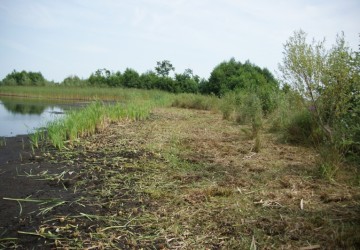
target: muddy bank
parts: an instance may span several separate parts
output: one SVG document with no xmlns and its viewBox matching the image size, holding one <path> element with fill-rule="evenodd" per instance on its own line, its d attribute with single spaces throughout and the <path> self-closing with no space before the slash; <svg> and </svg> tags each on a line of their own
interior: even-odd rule
<svg viewBox="0 0 360 250">
<path fill-rule="evenodd" d="M 20 249 L 41 248 L 46 248 L 44 240 L 40 237 L 35 236 L 19 232 L 36 232 L 40 225 L 44 224 L 44 219 L 61 212 L 61 213 L 68 214 L 69 207 L 60 207 L 46 213 L 46 216 L 39 214 L 39 203 L 35 202 L 17 202 L 16 199 L 28 199 L 37 200 L 56 199 L 70 201 L 76 199 L 77 196 L 64 188 L 68 183 L 45 177 L 42 173 L 46 173 L 46 176 L 56 175 L 64 171 L 61 165 L 54 162 L 45 161 L 41 151 L 33 151 L 27 135 L 5 138 L 6 145 L 0 146 L 0 239 L 12 238 L 16 238 L 15 242 L 22 242 Z M 5 241 L 0 241 L 0 248 L 14 246 L 13 243 L 9 244 Z M 72 209 L 78 209 L 73 205 Z"/>
</svg>

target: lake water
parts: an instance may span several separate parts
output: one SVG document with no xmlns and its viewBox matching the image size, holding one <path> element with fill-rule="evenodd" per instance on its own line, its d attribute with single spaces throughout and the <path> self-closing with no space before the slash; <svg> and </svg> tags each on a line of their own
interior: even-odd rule
<svg viewBox="0 0 360 250">
<path fill-rule="evenodd" d="M 0 137 L 9 137 L 31 133 L 37 128 L 43 127 L 49 122 L 62 117 L 64 115 L 64 111 L 69 109 L 69 105 L 65 103 L 60 103 L 48 102 L 41 100 L 28 99 L 24 98 L 17 98 L 1 97 L 0 95 Z"/>
</svg>

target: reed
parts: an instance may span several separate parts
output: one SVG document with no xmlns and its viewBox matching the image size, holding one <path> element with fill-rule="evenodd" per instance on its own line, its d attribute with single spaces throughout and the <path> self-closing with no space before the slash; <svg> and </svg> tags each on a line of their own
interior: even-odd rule
<svg viewBox="0 0 360 250">
<path fill-rule="evenodd" d="M 42 142 L 49 142 L 55 147 L 61 149 L 83 137 L 99 132 L 106 128 L 109 123 L 118 121 L 122 119 L 141 120 L 147 118 L 150 112 L 154 107 L 171 105 L 175 95 L 157 90 L 144 90 L 134 89 L 112 88 L 89 87 L 83 88 L 79 87 L 55 86 L 0 86 L 0 96 L 6 96 L 29 97 L 34 99 L 67 100 L 79 100 L 92 101 L 92 103 L 83 109 L 68 112 L 64 118 L 50 122 L 46 126 L 46 132 L 40 129 L 29 135 L 30 140 L 33 148 L 39 148 Z M 112 105 L 103 103 L 102 101 L 111 101 Z M 0 145 L 6 144 L 1 141 Z"/>
<path fill-rule="evenodd" d="M 6 146 L 6 141 L 5 137 L 1 137 L 3 138 L 0 138 L 0 147 Z"/>
<path fill-rule="evenodd" d="M 114 101 L 125 102 L 131 101 L 139 98 L 144 100 L 155 99 L 154 97 L 158 96 L 171 95 L 162 91 L 156 90 L 127 89 L 123 88 L 89 87 L 80 87 L 58 86 L 53 86 L 0 86 L 0 95 L 5 96 L 12 96 L 25 97 L 54 99 L 75 100 L 85 100 L 89 101 L 98 100 Z"/>
<path fill-rule="evenodd" d="M 93 102 L 83 109 L 70 111 L 64 118 L 48 123 L 47 128 L 47 140 L 55 147 L 59 149 L 66 148 L 66 144 L 72 144 L 80 138 L 91 135 L 97 132 L 100 132 L 106 128 L 110 123 L 119 121 L 123 119 L 132 120 L 141 120 L 146 119 L 149 115 L 151 110 L 156 107 L 168 104 L 172 100 L 166 95 L 161 96 L 156 96 L 159 98 L 145 100 L 134 98 L 133 101 L 128 104 L 121 103 L 111 104 L 106 104 L 100 101 Z M 38 136 L 33 135 L 33 140 L 36 144 Z"/>
<path fill-rule="evenodd" d="M 43 128 L 42 128 L 35 130 L 33 133 L 29 134 L 30 143 L 31 143 L 34 148 L 39 148 L 40 144 L 40 143 L 44 142 L 45 138 L 45 132 Z M 24 142 L 23 143 L 24 145 Z M 23 147 L 24 149 L 24 146 Z"/>
</svg>

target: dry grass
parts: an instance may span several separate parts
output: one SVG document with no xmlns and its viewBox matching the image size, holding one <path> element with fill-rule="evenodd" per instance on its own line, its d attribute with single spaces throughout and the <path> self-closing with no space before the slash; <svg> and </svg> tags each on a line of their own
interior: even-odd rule
<svg viewBox="0 0 360 250">
<path fill-rule="evenodd" d="M 105 132 L 89 137 L 71 152 L 60 152 L 55 156 L 56 160 L 75 169 L 72 190 L 80 193 L 88 201 L 83 204 L 93 209 L 93 213 L 59 217 L 50 227 L 60 228 L 55 243 L 60 248 L 69 247 L 107 249 L 301 249 L 359 249 L 360 242 L 360 189 L 352 184 L 352 177 L 341 172 L 337 182 L 328 182 L 318 177 L 315 152 L 308 148 L 292 146 L 278 143 L 272 134 L 261 133 L 261 150 L 256 152 L 256 141 L 245 131 L 251 131 L 250 127 L 242 126 L 223 120 L 221 115 L 206 111 L 165 108 L 155 110 L 148 120 L 139 122 L 126 122 L 111 125 Z"/>
</svg>

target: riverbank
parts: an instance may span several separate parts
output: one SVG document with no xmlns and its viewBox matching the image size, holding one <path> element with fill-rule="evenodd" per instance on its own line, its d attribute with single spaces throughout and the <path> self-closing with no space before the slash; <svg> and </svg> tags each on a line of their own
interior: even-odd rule
<svg viewBox="0 0 360 250">
<path fill-rule="evenodd" d="M 138 121 L 123 120 L 112 124 L 100 132 L 84 138 L 70 149 L 60 151 L 49 149 L 26 156 L 21 160 L 5 163 L 0 164 L 2 185 L 14 188 L 4 189 L 1 200 L 0 218 L 14 216 L 7 225 L 3 225 L 0 246 L 9 247 L 49 249 L 53 247 L 61 248 L 126 249 L 197 249 L 201 248 L 216 249 L 248 249 L 255 246 L 260 249 L 357 249 L 360 245 L 360 239 L 357 233 L 360 228 L 360 188 L 356 184 L 349 165 L 340 171 L 336 182 L 329 182 L 319 177 L 315 152 L 310 148 L 285 144 L 278 141 L 274 134 L 262 133 L 262 148 L 254 152 L 255 141 L 249 135 L 250 127 L 221 119 L 221 115 L 214 112 L 173 108 L 155 108 L 146 120 Z M 5 143 L 7 148 L 14 143 L 21 149 L 20 140 Z M 1 148 L 1 154 L 16 152 L 15 148 L 7 151 Z M 54 201 L 44 204 L 37 203 L 31 200 Z M 21 166 L 17 172 L 12 168 Z M 18 203 L 15 198 L 21 203 L 22 213 Z M 4 201 L 3 197 L 14 199 Z M 27 202 L 18 200 L 28 198 Z M 15 185 L 14 179 L 20 182 Z"/>
</svg>

